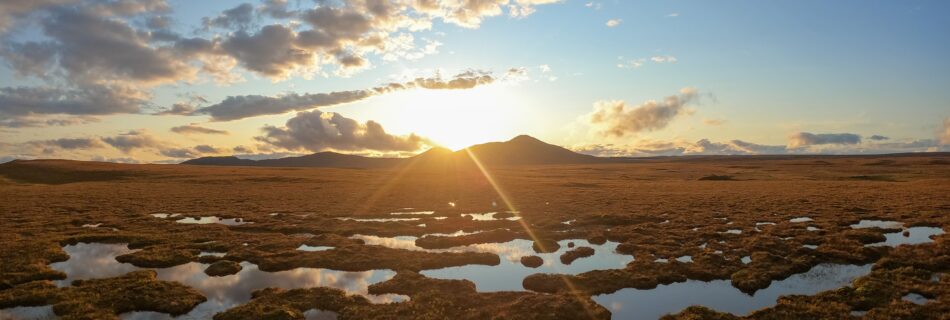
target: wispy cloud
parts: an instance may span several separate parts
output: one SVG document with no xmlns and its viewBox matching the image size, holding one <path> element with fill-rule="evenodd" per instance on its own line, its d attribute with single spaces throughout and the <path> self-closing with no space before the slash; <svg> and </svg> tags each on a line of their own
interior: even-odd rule
<svg viewBox="0 0 950 320">
<path fill-rule="evenodd" d="M 661 101 L 649 100 L 635 106 L 629 106 L 623 101 L 600 101 L 594 104 L 594 111 L 587 116 L 588 122 L 593 130 L 604 136 L 613 137 L 622 137 L 643 132 L 653 131 L 665 128 L 674 118 L 686 111 L 685 107 L 698 99 L 699 95 L 697 90 L 693 88 L 682 88 L 678 95 L 669 96 Z"/>
<path fill-rule="evenodd" d="M 611 28 L 619 26 L 622 22 L 622 19 L 610 19 L 604 24 L 608 27 Z"/>
</svg>

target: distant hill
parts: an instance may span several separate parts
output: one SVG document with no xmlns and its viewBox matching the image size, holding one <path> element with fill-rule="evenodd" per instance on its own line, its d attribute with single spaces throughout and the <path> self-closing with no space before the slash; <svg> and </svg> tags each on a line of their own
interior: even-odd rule
<svg viewBox="0 0 950 320">
<path fill-rule="evenodd" d="M 550 164 L 573 164 L 607 162 L 612 159 L 580 154 L 559 146 L 549 144 L 527 135 L 521 135 L 505 142 L 494 142 L 476 145 L 454 152 L 448 149 L 437 147 L 410 158 L 377 158 L 343 154 L 332 152 L 321 152 L 304 156 L 262 160 L 239 159 L 233 156 L 195 158 L 181 163 L 188 165 L 245 166 L 288 167 L 325 167 L 348 168 L 384 168 L 410 164 L 414 167 L 451 167 L 473 165 L 470 153 L 482 163 L 488 165 L 527 165 Z"/>
</svg>

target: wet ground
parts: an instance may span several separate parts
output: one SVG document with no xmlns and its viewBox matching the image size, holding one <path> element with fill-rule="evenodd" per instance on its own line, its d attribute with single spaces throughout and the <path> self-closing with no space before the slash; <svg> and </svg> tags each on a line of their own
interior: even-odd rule
<svg viewBox="0 0 950 320">
<path fill-rule="evenodd" d="M 629 164 L 494 168 L 449 173 L 421 168 L 381 170 L 230 168 L 175 166 L 144 166 L 53 161 L 16 162 L 0 166 L 0 229 L 0 319 L 97 318 L 146 319 L 238 319 L 247 318 L 326 319 L 421 318 L 436 319 L 578 319 L 735 318 L 791 319 L 810 318 L 940 319 L 950 312 L 950 248 L 945 230 L 950 226 L 950 157 L 941 155 L 892 157 L 807 157 L 644 160 Z M 731 180 L 700 179 L 712 175 L 732 176 Z M 859 179 L 855 176 L 887 176 L 878 180 Z"/>
</svg>

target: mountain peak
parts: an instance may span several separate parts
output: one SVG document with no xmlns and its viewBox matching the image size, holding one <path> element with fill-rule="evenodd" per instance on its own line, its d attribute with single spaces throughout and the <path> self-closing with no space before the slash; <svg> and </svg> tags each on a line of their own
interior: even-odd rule
<svg viewBox="0 0 950 320">
<path fill-rule="evenodd" d="M 531 136 L 525 134 L 521 134 L 509 140 L 509 142 L 520 143 L 538 143 L 536 142 L 544 143 L 544 142 L 538 139 Z"/>
</svg>

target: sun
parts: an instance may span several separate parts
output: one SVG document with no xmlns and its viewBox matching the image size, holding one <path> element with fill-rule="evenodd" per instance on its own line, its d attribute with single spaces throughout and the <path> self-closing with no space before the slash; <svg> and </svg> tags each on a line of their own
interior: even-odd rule
<svg viewBox="0 0 950 320">
<path fill-rule="evenodd" d="M 397 93 L 377 99 L 371 109 L 372 119 L 383 124 L 388 132 L 405 134 L 412 133 L 428 138 L 436 144 L 453 150 L 457 150 L 476 144 L 491 141 L 507 140 L 523 131 L 525 118 L 529 108 L 513 87 L 498 84 L 479 87 L 467 90 L 432 90 L 420 89 Z"/>
</svg>

